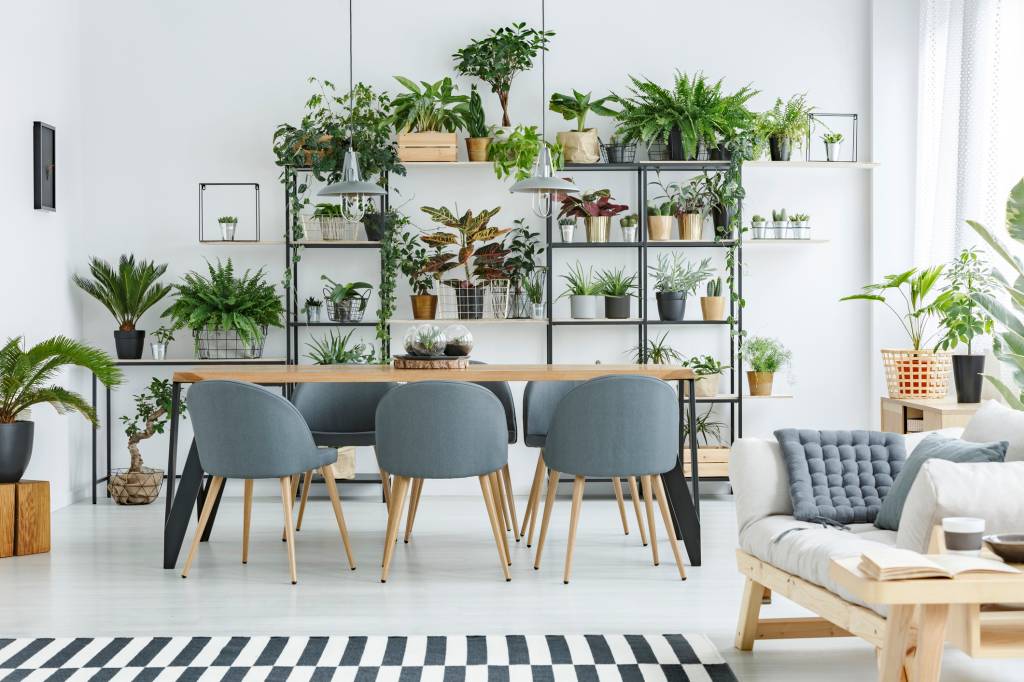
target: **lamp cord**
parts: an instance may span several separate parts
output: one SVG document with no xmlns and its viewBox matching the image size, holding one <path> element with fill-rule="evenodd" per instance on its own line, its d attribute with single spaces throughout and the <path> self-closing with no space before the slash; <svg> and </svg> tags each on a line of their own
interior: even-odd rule
<svg viewBox="0 0 1024 682">
<path fill-rule="evenodd" d="M 541 103 L 542 111 L 542 141 L 546 140 L 546 108 L 545 104 L 546 100 L 546 46 L 542 42 L 541 50 L 542 72 L 542 99 Z M 542 37 L 543 41 L 546 33 L 546 13 L 545 0 L 541 0 Z"/>
<path fill-rule="evenodd" d="M 353 114 L 354 102 L 354 61 L 353 56 L 354 52 L 353 47 L 353 0 L 349 0 L 349 58 L 350 86 L 349 90 L 350 110 L 349 114 L 350 120 L 349 129 L 350 149 L 352 145 L 351 142 L 353 135 L 351 123 L 351 118 Z"/>
</svg>

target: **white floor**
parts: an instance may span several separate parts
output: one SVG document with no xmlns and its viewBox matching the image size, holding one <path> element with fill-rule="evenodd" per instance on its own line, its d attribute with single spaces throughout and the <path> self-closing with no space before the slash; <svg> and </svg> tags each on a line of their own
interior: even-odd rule
<svg viewBox="0 0 1024 682">
<path fill-rule="evenodd" d="M 398 546 L 388 584 L 378 582 L 385 514 L 383 505 L 365 497 L 346 501 L 345 509 L 359 568 L 353 573 L 346 566 L 335 522 L 325 499 L 312 500 L 298 542 L 298 586 L 289 585 L 279 500 L 256 499 L 249 564 L 240 564 L 241 504 L 237 498 L 224 498 L 211 543 L 203 545 L 188 581 L 161 567 L 163 502 L 139 509 L 80 503 L 54 513 L 52 553 L 0 561 L 0 636 L 386 634 L 704 633 L 710 636 L 741 679 L 771 682 L 862 682 L 875 679 L 874 651 L 862 641 L 837 639 L 758 643 L 753 654 L 734 651 L 732 641 L 742 583 L 734 567 L 735 529 L 731 497 L 707 498 L 703 504 L 704 566 L 688 569 L 688 581 L 680 582 L 661 528 L 661 567 L 652 567 L 649 548 L 642 548 L 631 514 L 631 535 L 623 536 L 614 500 L 589 497 L 584 501 L 571 584 L 561 584 L 569 505 L 560 497 L 540 572 L 532 569 L 533 551 L 521 543 L 513 547 L 512 582 L 503 581 L 480 497 L 431 497 L 425 491 L 411 544 Z M 977 662 L 948 649 L 942 681 L 989 682 L 1024 680 L 1024 662 Z M 800 615 L 800 609 L 778 598 L 767 615 Z"/>
</svg>

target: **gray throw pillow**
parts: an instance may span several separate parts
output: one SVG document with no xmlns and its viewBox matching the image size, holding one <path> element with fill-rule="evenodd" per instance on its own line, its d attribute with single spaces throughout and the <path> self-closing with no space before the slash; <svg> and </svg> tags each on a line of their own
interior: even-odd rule
<svg viewBox="0 0 1024 682">
<path fill-rule="evenodd" d="M 906 454 L 903 435 L 871 431 L 829 431 L 781 429 L 774 433 L 780 445 L 790 481 L 790 494 L 796 520 L 840 524 L 873 522 L 885 496 L 902 467 Z"/>
<path fill-rule="evenodd" d="M 925 461 L 934 458 L 963 463 L 1004 462 L 1008 446 L 1008 441 L 978 443 L 945 437 L 940 434 L 934 433 L 924 438 L 912 452 L 884 500 L 874 523 L 879 528 L 893 531 L 897 530 L 907 497 L 918 474 Z"/>
</svg>

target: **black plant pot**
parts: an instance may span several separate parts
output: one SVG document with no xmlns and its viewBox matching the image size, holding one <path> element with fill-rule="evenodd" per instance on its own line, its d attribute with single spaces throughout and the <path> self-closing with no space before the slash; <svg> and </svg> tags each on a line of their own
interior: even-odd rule
<svg viewBox="0 0 1024 682">
<path fill-rule="evenodd" d="M 630 296 L 605 296 L 604 300 L 605 310 L 605 317 L 609 319 L 628 319 L 630 315 Z"/>
<path fill-rule="evenodd" d="M 980 403 L 985 361 L 985 355 L 953 355 L 953 372 L 958 403 Z"/>
<path fill-rule="evenodd" d="M 769 141 L 770 157 L 772 161 L 790 161 L 791 157 L 792 147 L 791 140 L 787 138 L 775 136 L 770 136 Z"/>
<path fill-rule="evenodd" d="M 717 238 L 728 238 L 732 235 L 729 227 L 734 213 L 733 209 L 716 204 L 712 206 L 711 211 L 715 232 Z"/>
<path fill-rule="evenodd" d="M 677 127 L 673 127 L 670 132 L 668 143 L 669 145 L 669 160 L 676 161 L 686 160 L 685 158 L 681 136 L 681 130 Z"/>
<path fill-rule="evenodd" d="M 656 298 L 659 316 L 662 321 L 680 321 L 684 319 L 685 312 L 686 298 L 685 292 L 656 292 Z"/>
<path fill-rule="evenodd" d="M 484 287 L 456 287 L 455 292 L 459 319 L 482 319 L 483 315 L 484 299 Z"/>
<path fill-rule="evenodd" d="M 16 483 L 21 479 L 29 463 L 32 453 L 34 429 L 34 423 L 30 421 L 18 421 L 8 424 L 0 424 L 0 483 Z"/>
<path fill-rule="evenodd" d="M 710 156 L 711 160 L 732 160 L 732 152 L 726 148 L 725 143 L 720 143 L 710 151 Z"/>
<path fill-rule="evenodd" d="M 362 221 L 369 241 L 380 241 L 382 237 L 393 226 L 393 216 L 386 214 L 375 213 L 365 215 Z"/>
<path fill-rule="evenodd" d="M 138 330 L 132 331 L 114 331 L 115 344 L 117 357 L 120 359 L 141 359 L 144 349 L 145 331 Z"/>
</svg>

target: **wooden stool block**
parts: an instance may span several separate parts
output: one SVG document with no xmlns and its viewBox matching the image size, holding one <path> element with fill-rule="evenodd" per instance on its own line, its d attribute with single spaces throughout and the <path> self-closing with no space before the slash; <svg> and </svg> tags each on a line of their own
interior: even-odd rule
<svg viewBox="0 0 1024 682">
<path fill-rule="evenodd" d="M 48 481 L 29 481 L 23 480 L 13 485 L 15 490 L 14 501 L 14 555 L 19 556 L 50 552 L 50 498 Z"/>
<path fill-rule="evenodd" d="M 0 484 L 0 558 L 14 556 L 15 514 L 15 484 Z"/>
</svg>

